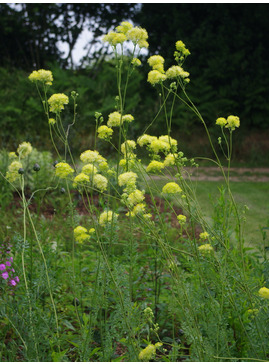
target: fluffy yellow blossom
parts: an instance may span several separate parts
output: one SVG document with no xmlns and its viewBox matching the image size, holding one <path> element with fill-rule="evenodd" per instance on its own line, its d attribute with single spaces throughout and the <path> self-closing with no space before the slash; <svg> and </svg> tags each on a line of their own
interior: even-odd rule
<svg viewBox="0 0 269 364">
<path fill-rule="evenodd" d="M 108 122 L 107 123 L 108 127 L 117 127 L 121 125 L 122 121 L 122 117 L 120 113 L 116 111 L 114 112 L 109 114 L 108 118 Z"/>
<path fill-rule="evenodd" d="M 84 173 L 81 173 L 79 174 L 74 178 L 73 183 L 73 187 L 77 187 L 79 185 L 85 185 L 88 181 L 89 183 L 90 179 L 89 176 Z"/>
<path fill-rule="evenodd" d="M 103 43 L 104 42 L 108 42 L 111 46 L 116 46 L 118 44 L 122 44 L 125 40 L 126 42 L 127 38 L 125 34 L 121 33 L 119 33 L 111 31 L 102 38 Z"/>
<path fill-rule="evenodd" d="M 131 114 L 127 114 L 123 116 L 122 119 L 123 122 L 128 122 L 129 123 L 133 121 L 134 119 L 134 118 Z"/>
<path fill-rule="evenodd" d="M 264 298 L 269 299 L 269 289 L 265 287 L 262 287 L 258 292 L 260 297 Z"/>
<path fill-rule="evenodd" d="M 201 240 L 205 240 L 209 238 L 209 234 L 207 232 L 203 232 L 199 234 L 199 236 Z"/>
<path fill-rule="evenodd" d="M 223 117 L 219 117 L 221 118 L 217 118 L 216 123 L 216 125 L 222 126 L 222 127 L 226 125 L 227 124 L 227 120 Z"/>
<path fill-rule="evenodd" d="M 89 163 L 87 164 L 82 167 L 82 172 L 86 174 L 87 175 L 91 176 L 97 173 L 97 168 L 91 163 Z"/>
<path fill-rule="evenodd" d="M 156 354 L 156 349 L 163 345 L 161 344 L 163 343 L 156 343 L 155 345 L 151 344 L 150 344 L 144 349 L 139 353 L 139 360 L 148 362 L 152 359 L 153 359 Z"/>
<path fill-rule="evenodd" d="M 202 254 L 206 254 L 210 253 L 214 251 L 213 246 L 212 248 L 211 244 L 205 244 L 200 246 L 199 245 L 198 249 L 201 253 Z"/>
<path fill-rule="evenodd" d="M 129 154 L 128 156 L 128 167 L 130 168 L 134 167 L 135 165 L 135 158 L 134 160 L 135 155 L 133 154 Z M 127 166 L 127 159 L 125 158 L 124 158 L 119 161 L 119 166 L 120 166 L 124 168 L 126 168 Z"/>
<path fill-rule="evenodd" d="M 177 140 L 174 139 L 167 135 L 163 135 L 165 136 L 160 136 L 159 139 L 160 141 L 165 142 L 170 146 L 172 146 L 176 147 L 177 145 Z"/>
<path fill-rule="evenodd" d="M 17 157 L 16 153 L 14 152 L 10 152 L 8 155 L 9 159 L 16 159 Z"/>
<path fill-rule="evenodd" d="M 103 125 L 99 127 L 97 131 L 98 135 L 98 136 L 100 139 L 109 140 L 111 137 L 113 133 L 113 129 L 110 128 L 105 125 Z"/>
<path fill-rule="evenodd" d="M 186 222 L 186 216 L 181 214 L 177 216 L 177 219 L 181 225 L 184 225 Z"/>
<path fill-rule="evenodd" d="M 80 157 L 81 161 L 85 163 L 100 163 L 106 161 L 105 158 L 100 155 L 98 151 L 87 150 L 81 154 Z"/>
<path fill-rule="evenodd" d="M 166 142 L 159 139 L 156 139 L 151 142 L 149 146 L 150 150 L 151 150 L 155 153 L 153 154 L 158 154 L 160 152 L 166 152 L 170 150 L 170 145 Z"/>
<path fill-rule="evenodd" d="M 50 107 L 50 111 L 56 113 L 60 112 L 64 109 L 64 105 L 67 105 L 69 102 L 69 97 L 62 93 L 57 93 L 59 94 L 54 94 L 48 99 L 48 103 Z"/>
<path fill-rule="evenodd" d="M 109 169 L 109 167 L 107 161 L 103 160 L 105 161 L 101 161 L 99 164 L 99 170 L 103 172 L 107 172 Z"/>
<path fill-rule="evenodd" d="M 131 140 L 126 140 L 123 144 L 122 142 L 121 148 L 121 152 L 126 156 L 136 148 L 136 144 L 135 141 Z"/>
<path fill-rule="evenodd" d="M 175 78 L 180 77 L 184 79 L 189 77 L 189 73 L 183 70 L 182 67 L 173 65 L 175 66 L 170 67 L 166 72 L 166 75 L 168 79 L 172 79 Z"/>
<path fill-rule="evenodd" d="M 185 44 L 180 40 L 176 42 L 176 47 L 177 51 L 181 52 L 184 56 L 186 56 L 190 55 L 190 51 L 186 48 Z"/>
<path fill-rule="evenodd" d="M 19 177 L 19 172 L 18 174 L 19 169 L 23 167 L 21 163 L 18 161 L 13 161 L 9 166 L 6 175 L 7 180 L 12 183 L 13 182 L 15 182 Z"/>
<path fill-rule="evenodd" d="M 153 70 L 156 70 L 160 72 L 160 73 L 164 73 L 164 58 L 162 56 L 158 55 L 152 55 L 148 60 L 149 65 L 151 66 Z"/>
<path fill-rule="evenodd" d="M 108 182 L 107 178 L 103 176 L 100 174 L 95 174 L 93 177 L 93 185 L 97 188 L 102 192 L 107 189 Z"/>
<path fill-rule="evenodd" d="M 119 186 L 126 186 L 128 190 L 131 189 L 135 189 L 136 180 L 137 178 L 137 174 L 133 172 L 126 172 L 124 173 L 119 175 L 118 178 L 118 182 Z"/>
<path fill-rule="evenodd" d="M 133 58 L 131 62 L 132 65 L 136 67 L 142 66 L 141 65 L 141 61 L 137 58 Z"/>
<path fill-rule="evenodd" d="M 145 134 L 144 134 L 137 139 L 137 144 L 138 142 L 139 146 L 143 147 L 144 145 L 151 144 L 152 141 L 156 141 L 157 139 L 157 137 L 156 136 L 152 136 Z"/>
<path fill-rule="evenodd" d="M 140 203 L 145 199 L 144 192 L 145 191 L 141 191 L 137 189 L 132 192 L 131 192 L 127 198 L 127 202 L 129 206 L 133 206 Z"/>
<path fill-rule="evenodd" d="M 159 64 L 164 64 L 164 58 L 162 56 L 158 55 L 154 55 L 150 57 L 149 56 L 148 63 L 151 67 L 153 67 Z"/>
<path fill-rule="evenodd" d="M 35 82 L 39 81 L 44 83 L 47 85 L 51 85 L 53 80 L 53 76 L 51 71 L 42 69 L 41 69 L 37 71 L 33 71 L 28 77 L 31 82 Z"/>
<path fill-rule="evenodd" d="M 140 203 L 136 205 L 135 205 L 131 212 L 126 213 L 126 216 L 130 216 L 133 217 L 139 215 L 141 215 L 145 213 L 145 209 L 146 205 L 144 203 Z"/>
<path fill-rule="evenodd" d="M 75 172 L 74 171 L 68 164 L 64 162 L 61 162 L 55 165 L 55 175 L 60 178 L 65 178 L 69 175 Z"/>
<path fill-rule="evenodd" d="M 178 155 L 176 154 L 169 153 L 165 158 L 164 163 L 165 167 L 167 167 L 175 165 L 175 157 L 176 159 Z"/>
<path fill-rule="evenodd" d="M 166 80 L 166 75 L 156 70 L 153 70 L 148 73 L 148 77 L 147 81 L 153 85 L 160 83 Z"/>
<path fill-rule="evenodd" d="M 56 122 L 57 121 L 53 118 L 49 118 L 48 122 L 50 125 L 54 125 Z"/>
<path fill-rule="evenodd" d="M 178 184 L 174 182 L 170 182 L 168 183 L 162 188 L 162 192 L 164 193 L 171 194 L 181 193 L 182 191 L 182 190 Z"/>
<path fill-rule="evenodd" d="M 235 130 L 235 127 L 239 127 L 240 126 L 240 122 L 239 117 L 231 115 L 229 116 L 228 116 L 227 120 L 227 124 L 225 126 L 226 128 L 230 128 L 232 131 Z"/>
<path fill-rule="evenodd" d="M 162 172 L 160 171 L 164 168 L 164 164 L 163 162 L 159 162 L 159 161 L 154 160 L 150 162 L 146 169 L 147 172 L 150 173 L 155 173 Z"/>
<path fill-rule="evenodd" d="M 32 147 L 30 143 L 28 142 L 24 142 L 22 143 L 18 146 L 17 151 L 18 154 L 21 159 L 26 157 L 27 156 L 31 153 L 33 148 Z"/>
<path fill-rule="evenodd" d="M 144 47 L 145 46 L 147 42 L 146 42 L 148 38 L 148 34 L 146 30 L 140 27 L 132 27 L 126 34 L 128 39 L 132 41 L 133 43 L 138 44 L 140 48 Z"/>
<path fill-rule="evenodd" d="M 116 27 L 116 30 L 120 33 L 126 34 L 129 30 L 133 28 L 133 26 L 130 22 L 124 21 L 120 23 L 120 25 Z"/>
<path fill-rule="evenodd" d="M 74 235 L 75 239 L 78 243 L 82 243 L 90 238 L 90 235 L 86 233 L 88 232 L 87 229 L 81 226 L 77 226 L 74 230 Z"/>
<path fill-rule="evenodd" d="M 99 224 L 101 225 L 105 225 L 111 223 L 113 221 L 115 222 L 117 220 L 118 214 L 117 214 L 110 210 L 111 211 L 105 211 L 100 214 L 99 219 Z"/>
</svg>

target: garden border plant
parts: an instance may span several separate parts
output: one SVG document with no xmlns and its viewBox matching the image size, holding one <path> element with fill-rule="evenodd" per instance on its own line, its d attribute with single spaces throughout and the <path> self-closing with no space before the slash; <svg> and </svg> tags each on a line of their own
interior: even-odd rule
<svg viewBox="0 0 269 364">
<path fill-rule="evenodd" d="M 166 361 L 186 360 L 195 361 L 250 360 L 266 361 L 268 357 L 268 334 L 265 323 L 268 318 L 269 289 L 265 287 L 268 263 L 265 255 L 262 262 L 245 248 L 242 230 L 244 211 L 240 211 L 234 199 L 229 182 L 233 132 L 241 125 L 238 116 L 219 117 L 216 121 L 222 135 L 218 140 L 219 148 L 227 160 L 227 174 L 221 163 L 205 121 L 189 97 L 186 90 L 190 80 L 188 72 L 184 71 L 183 65 L 190 52 L 182 41 L 176 41 L 175 64 L 165 71 L 163 57 L 157 54 L 148 59 L 149 67 L 148 82 L 157 89 L 160 102 L 159 110 L 137 141 L 127 139 L 134 119 L 133 115 L 125 113 L 129 79 L 141 63 L 139 59 L 140 49 L 148 47 L 148 35 L 146 30 L 123 21 L 114 31 L 109 33 L 102 39 L 113 47 L 116 63 L 117 91 L 115 110 L 110 113 L 106 124 L 103 115 L 96 111 L 96 128 L 94 149 L 81 152 L 79 165 L 75 163 L 69 138 L 71 128 L 75 127 L 79 95 L 75 90 L 70 94 L 73 105 L 73 122 L 65 126 L 64 111 L 70 100 L 67 95 L 60 93 L 48 96 L 54 75 L 48 70 L 33 71 L 28 78 L 36 85 L 48 122 L 52 142 L 57 158 L 52 186 L 34 191 L 28 200 L 25 195 L 24 163 L 32 152 L 32 146 L 26 142 L 20 143 L 16 154 L 12 151 L 7 173 L 3 178 L 20 193 L 23 207 L 23 229 L 21 261 L 24 289 L 29 310 L 30 330 L 25 339 L 22 334 L 23 326 L 16 326 L 10 307 L 17 304 L 14 288 L 6 303 L 8 319 L 24 346 L 21 355 L 27 360 L 51 360 L 58 361 L 74 358 L 81 361 L 97 360 L 104 361 L 116 360 L 137 361 L 161 360 Z M 69 248 L 71 266 L 68 285 L 73 301 L 72 323 L 67 326 L 76 333 L 76 340 L 64 339 L 63 326 L 65 322 L 63 313 L 59 311 L 60 296 L 55 285 L 45 252 L 29 208 L 33 197 L 43 191 L 55 190 L 64 186 L 69 202 L 68 227 L 72 236 Z M 191 179 L 182 177 L 186 165 L 198 167 L 197 161 L 202 158 L 187 159 L 178 148 L 178 141 L 172 138 L 173 107 L 178 100 L 194 113 L 203 125 L 216 160 L 206 158 L 221 169 L 225 183 L 216 206 L 214 225 L 209 224 L 195 194 Z M 155 299 L 139 303 L 135 289 L 143 278 L 137 272 L 144 253 L 149 261 L 147 274 L 152 278 Z M 32 279 L 34 266 L 33 258 L 34 242 L 37 246 L 44 275 L 44 303 L 42 308 Z M 178 222 L 178 241 L 171 241 L 167 221 L 156 205 L 155 194 L 160 195 Z M 147 134 L 157 117 L 164 117 L 168 134 L 157 137 Z M 116 150 L 116 162 L 109 162 L 97 150 L 99 143 L 108 142 Z M 78 192 L 88 212 L 87 221 L 75 212 L 72 189 Z M 159 306 L 165 301 L 172 338 L 165 335 L 168 330 L 157 323 L 161 318 Z M 86 262 L 94 267 L 89 279 L 83 275 L 88 266 L 82 266 L 89 246 L 97 255 Z M 145 167 L 135 152 L 138 147 L 146 149 L 151 161 Z M 44 344 L 40 339 L 38 321 L 40 315 L 48 327 Z M 152 177 L 155 173 L 169 179 L 160 191 Z M 145 202 L 145 191 L 138 188 L 141 183 L 145 186 L 153 205 L 154 216 Z M 133 47 L 130 57 L 125 57 L 125 45 L 128 41 Z M 27 249 L 27 236 L 32 233 L 34 237 Z M 175 206 L 180 206 L 184 213 L 177 215 Z M 127 62 L 127 74 L 123 74 L 123 62 Z M 39 173 L 39 164 L 34 165 L 33 173 Z M 92 202 L 98 194 L 99 208 Z M 91 300 L 87 310 L 83 300 Z M 167 105 L 167 99 L 172 100 L 170 110 Z M 197 237 L 197 225 L 202 231 Z M 3 262 L 2 279 L 6 268 Z M 167 297 L 164 292 L 167 288 L 170 293 Z M 120 346 L 122 353 L 115 355 Z M 143 250 L 143 241 L 148 250 Z M 8 291 L 10 284 L 3 287 Z M 235 234 L 230 234 L 233 226 Z"/>
</svg>

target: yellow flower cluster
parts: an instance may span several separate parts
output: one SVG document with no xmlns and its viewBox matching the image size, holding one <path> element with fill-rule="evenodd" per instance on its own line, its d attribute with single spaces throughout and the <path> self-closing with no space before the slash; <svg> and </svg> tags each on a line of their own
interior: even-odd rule
<svg viewBox="0 0 269 364">
<path fill-rule="evenodd" d="M 133 121 L 134 119 L 134 118 L 131 114 L 127 114 L 122 116 L 119 112 L 115 111 L 115 112 L 109 114 L 108 118 L 108 122 L 107 123 L 108 127 L 119 127 L 123 122 L 127 122 L 129 123 Z"/>
<path fill-rule="evenodd" d="M 209 238 L 209 234 L 207 232 L 203 232 L 199 234 L 199 236 L 201 240 L 205 240 Z"/>
<path fill-rule="evenodd" d="M 165 158 L 164 162 L 164 166 L 167 167 L 175 165 L 175 161 L 178 156 L 179 155 L 175 154 L 169 153 Z"/>
<path fill-rule="evenodd" d="M 178 78 L 179 77 L 184 79 L 186 81 L 184 82 L 189 82 L 188 76 L 189 78 L 189 73 L 183 70 L 183 68 L 179 66 L 175 65 L 173 66 L 172 66 L 166 71 L 166 75 L 168 79 Z"/>
<path fill-rule="evenodd" d="M 186 222 L 186 216 L 181 214 L 177 216 L 177 219 L 181 225 L 184 225 Z"/>
<path fill-rule="evenodd" d="M 222 127 L 224 127 L 228 128 L 232 131 L 234 131 L 236 127 L 239 127 L 240 125 L 240 121 L 239 117 L 232 115 L 231 115 L 226 119 L 223 117 L 221 117 L 216 120 L 216 124 Z"/>
<path fill-rule="evenodd" d="M 100 174 L 95 174 L 93 177 L 93 185 L 102 192 L 107 189 L 108 182 L 107 178 L 103 176 Z"/>
<path fill-rule="evenodd" d="M 73 187 L 77 187 L 78 185 L 81 186 L 81 185 L 83 186 L 90 181 L 90 180 L 89 176 L 84 173 L 81 173 L 79 174 L 74 178 L 73 183 Z"/>
<path fill-rule="evenodd" d="M 35 82 L 39 81 L 44 83 L 47 85 L 52 85 L 53 77 L 52 72 L 48 70 L 41 69 L 37 71 L 33 71 L 28 77 L 31 82 Z"/>
<path fill-rule="evenodd" d="M 264 298 L 269 299 L 269 289 L 265 287 L 261 287 L 263 288 L 260 288 L 259 292 L 258 292 L 260 297 Z"/>
<path fill-rule="evenodd" d="M 166 153 L 170 151 L 171 149 L 174 151 L 176 151 L 177 147 L 177 141 L 169 136 L 167 135 L 165 136 L 160 136 L 160 137 L 153 140 L 152 141 L 149 145 L 148 147 L 154 154 L 158 154 L 161 152 Z"/>
<path fill-rule="evenodd" d="M 152 84 L 153 85 L 160 83 L 166 80 L 166 77 L 164 69 L 164 59 L 162 56 L 158 55 L 154 55 L 150 57 L 149 56 L 148 62 L 152 69 L 153 70 L 148 73 L 148 82 Z"/>
<path fill-rule="evenodd" d="M 199 246 L 198 249 L 201 253 L 202 254 L 208 254 L 214 251 L 213 246 L 212 248 L 211 244 L 206 244 Z"/>
<path fill-rule="evenodd" d="M 146 205 L 143 203 L 139 203 L 137 204 L 136 204 L 130 212 L 126 213 L 126 216 L 130 216 L 133 217 L 139 215 L 144 215 L 145 213 L 145 209 Z"/>
<path fill-rule="evenodd" d="M 190 55 L 190 51 L 186 48 L 185 44 L 180 40 L 176 42 L 176 50 L 181 53 L 186 57 L 189 55 Z"/>
<path fill-rule="evenodd" d="M 144 192 L 137 189 L 136 189 L 128 195 L 127 200 L 127 204 L 132 207 L 133 206 L 139 203 L 143 202 L 144 198 L 145 200 Z"/>
<path fill-rule="evenodd" d="M 20 159 L 22 159 L 29 155 L 32 151 L 33 148 L 32 147 L 30 143 L 28 142 L 24 142 L 22 143 L 18 146 L 17 151 L 18 154 Z"/>
<path fill-rule="evenodd" d="M 55 175 L 60 178 L 65 178 L 71 174 L 75 172 L 74 171 L 70 166 L 70 165 L 64 162 L 59 162 L 61 163 L 56 164 L 55 169 Z"/>
<path fill-rule="evenodd" d="M 164 187 L 163 185 L 162 192 L 168 194 L 172 194 L 181 193 L 182 191 L 182 190 L 178 184 L 174 182 L 171 182 L 167 183 Z"/>
<path fill-rule="evenodd" d="M 148 34 L 146 30 L 140 27 L 135 27 L 130 23 L 125 21 L 120 24 L 120 25 L 116 27 L 116 32 L 112 31 L 107 34 L 102 38 L 103 42 L 108 42 L 110 45 L 115 47 L 117 44 L 121 44 L 125 41 L 127 40 L 131 40 L 134 44 L 139 46 L 141 48 L 146 47 L 144 48 L 148 48 L 148 44 L 147 40 L 148 38 Z"/>
<path fill-rule="evenodd" d="M 50 125 L 54 125 L 56 122 L 57 121 L 53 118 L 49 118 L 48 122 Z"/>
<path fill-rule="evenodd" d="M 118 214 L 114 213 L 113 211 L 109 210 L 110 211 L 105 211 L 100 214 L 99 219 L 99 224 L 101 225 L 105 225 L 111 223 L 112 221 L 115 222 L 117 220 Z"/>
<path fill-rule="evenodd" d="M 131 140 L 127 140 L 123 143 L 122 143 L 121 147 L 121 151 L 125 157 L 130 156 L 132 157 L 132 153 L 136 147 L 136 145 L 135 141 Z"/>
<path fill-rule="evenodd" d="M 103 162 L 106 162 L 106 159 L 100 155 L 98 151 L 86 150 L 85 152 L 81 153 L 80 158 L 82 162 L 87 163 L 95 163 L 99 164 Z"/>
<path fill-rule="evenodd" d="M 147 361 L 147 362 L 151 360 L 156 354 L 156 348 L 157 348 L 163 345 L 160 343 L 156 343 L 155 345 L 151 344 L 150 344 L 144 349 L 139 353 L 139 359 L 142 361 Z"/>
<path fill-rule="evenodd" d="M 10 160 L 11 159 L 16 159 L 17 157 L 16 153 L 14 152 L 9 152 L 8 156 Z"/>
<path fill-rule="evenodd" d="M 87 234 L 87 229 L 81 226 L 79 226 L 74 229 L 74 235 L 75 239 L 78 243 L 82 243 L 90 238 L 90 236 L 91 235 Z"/>
<path fill-rule="evenodd" d="M 91 176 L 97 173 L 97 168 L 91 163 L 87 164 L 82 167 L 82 172 L 86 174 L 87 175 Z"/>
<path fill-rule="evenodd" d="M 111 137 L 113 133 L 113 130 L 107 126 L 105 125 L 103 125 L 99 127 L 97 131 L 98 135 L 98 136 L 100 139 L 109 140 Z"/>
<path fill-rule="evenodd" d="M 19 172 L 18 174 L 19 169 L 23 167 L 21 163 L 18 161 L 13 161 L 9 166 L 6 175 L 7 180 L 12 183 L 13 182 L 15 182 L 19 177 Z"/>
<path fill-rule="evenodd" d="M 148 77 L 147 81 L 153 85 L 160 83 L 166 80 L 166 75 L 156 70 L 153 70 L 148 73 Z"/>
<path fill-rule="evenodd" d="M 50 107 L 50 111 L 55 113 L 59 113 L 60 112 L 64 109 L 64 105 L 67 105 L 69 102 L 69 97 L 62 93 L 57 93 L 59 94 L 54 94 L 48 99 L 48 103 Z"/>
<path fill-rule="evenodd" d="M 133 58 L 131 62 L 131 63 L 134 67 L 138 67 L 141 66 L 141 61 L 137 58 Z"/>
<path fill-rule="evenodd" d="M 154 160 L 150 162 L 146 169 L 147 172 L 150 173 L 157 173 L 161 172 L 161 170 L 165 167 L 163 162 L 160 162 L 156 160 Z"/>
<path fill-rule="evenodd" d="M 119 186 L 126 186 L 125 190 L 130 193 L 134 191 L 136 188 L 136 184 L 137 174 L 133 172 L 126 172 L 118 176 L 118 182 Z"/>
<path fill-rule="evenodd" d="M 152 136 L 145 134 L 144 134 L 137 139 L 137 144 L 138 142 L 139 146 L 143 147 L 145 145 L 151 144 L 152 141 L 157 140 L 157 137 L 156 136 Z"/>
</svg>

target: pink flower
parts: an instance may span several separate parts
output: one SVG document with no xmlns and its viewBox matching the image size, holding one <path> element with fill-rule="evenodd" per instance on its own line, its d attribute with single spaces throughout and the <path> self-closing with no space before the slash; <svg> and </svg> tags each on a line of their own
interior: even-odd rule
<svg viewBox="0 0 269 364">
<path fill-rule="evenodd" d="M 15 278 L 15 281 L 19 282 L 19 277 L 17 275 Z"/>
<path fill-rule="evenodd" d="M 13 261 L 13 257 L 10 257 L 9 259 L 12 264 Z"/>
<path fill-rule="evenodd" d="M 3 271 L 6 269 L 5 265 L 4 264 L 0 264 L 0 270 Z"/>
<path fill-rule="evenodd" d="M 11 286 L 16 286 L 17 282 L 16 284 L 15 280 L 10 280 L 9 283 Z"/>
<path fill-rule="evenodd" d="M 9 267 L 11 266 L 11 262 L 7 261 L 6 262 L 6 266 L 10 266 Z"/>
<path fill-rule="evenodd" d="M 2 277 L 3 279 L 7 279 L 9 275 L 8 276 L 8 272 L 4 272 L 3 274 L 2 272 Z"/>
</svg>

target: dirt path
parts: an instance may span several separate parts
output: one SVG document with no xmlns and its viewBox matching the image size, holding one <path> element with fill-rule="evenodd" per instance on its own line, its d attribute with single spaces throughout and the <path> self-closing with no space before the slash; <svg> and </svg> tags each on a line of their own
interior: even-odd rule
<svg viewBox="0 0 269 364">
<path fill-rule="evenodd" d="M 269 168 L 235 168 L 230 168 L 230 181 L 238 182 L 242 182 L 246 181 L 251 182 L 269 182 Z M 193 180 L 198 181 L 220 181 L 224 180 L 220 170 L 218 167 L 199 167 L 198 169 L 189 167 L 184 168 L 185 173 L 182 175 L 185 177 L 189 177 Z M 151 178 L 157 179 L 162 178 L 159 176 L 152 176 Z M 224 168 L 224 169 L 227 174 L 227 168 Z"/>
</svg>

